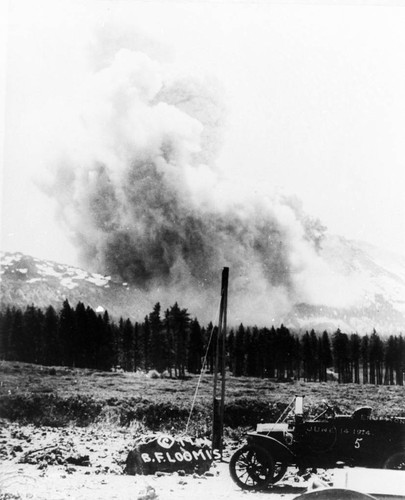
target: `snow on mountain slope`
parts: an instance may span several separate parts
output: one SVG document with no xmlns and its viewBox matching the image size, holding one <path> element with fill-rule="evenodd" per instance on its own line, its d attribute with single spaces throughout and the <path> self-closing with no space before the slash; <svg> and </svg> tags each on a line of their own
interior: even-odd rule
<svg viewBox="0 0 405 500">
<path fill-rule="evenodd" d="M 331 284 L 331 293 L 305 302 L 294 304 L 289 314 L 269 320 L 269 324 L 257 326 L 277 326 L 283 322 L 286 326 L 300 330 L 334 331 L 338 328 L 345 332 L 371 333 L 374 327 L 381 334 L 405 333 L 405 257 L 364 243 L 345 239 L 337 236 L 326 236 L 319 255 L 338 280 Z M 58 310 L 66 297 L 73 306 L 80 301 L 99 311 L 107 310 L 114 317 L 124 316 L 140 322 L 152 310 L 154 303 L 160 301 L 163 309 L 177 302 L 204 324 L 214 319 L 211 312 L 217 304 L 208 304 L 202 300 L 190 304 L 180 290 L 178 296 L 170 295 L 171 303 L 164 303 L 158 289 L 148 293 L 115 277 L 91 273 L 75 267 L 38 259 L 19 253 L 0 253 L 1 306 L 14 305 L 22 308 L 31 303 L 43 308 L 51 304 Z M 244 318 L 244 312 L 237 310 L 238 321 L 253 326 L 256 322 L 249 317 Z M 229 298 L 229 324 L 233 326 L 232 294 Z M 348 296 L 350 300 L 333 300 L 333 294 L 343 297 Z M 322 276 L 313 276 L 314 283 L 321 282 Z"/>
<path fill-rule="evenodd" d="M 383 295 L 385 299 L 397 308 L 405 312 L 405 257 L 362 242 L 347 240 L 337 236 L 328 238 L 323 246 L 322 254 L 324 259 L 338 272 L 354 280 L 363 289 L 365 303 L 372 304 L 375 296 Z"/>
<path fill-rule="evenodd" d="M 305 329 L 314 327 L 319 330 L 325 329 L 330 331 L 339 327 L 343 331 L 356 331 L 360 333 L 369 333 L 375 328 L 382 333 L 392 333 L 405 332 L 405 257 L 363 242 L 350 240 L 337 236 L 327 236 L 322 245 L 321 256 L 328 265 L 342 280 L 345 286 L 335 292 L 339 294 L 354 294 L 350 305 L 338 308 L 330 306 L 327 302 L 318 304 L 296 304 L 293 313 L 285 320 L 298 328 Z"/>
<path fill-rule="evenodd" d="M 24 307 L 30 303 L 40 307 L 51 305 L 59 309 L 65 299 L 69 299 L 70 304 L 74 306 L 80 301 L 98 311 L 108 310 L 113 316 L 135 317 L 144 312 L 150 305 L 144 301 L 141 293 L 124 282 L 114 280 L 109 276 L 87 272 L 78 268 L 61 264 L 55 262 L 42 260 L 18 253 L 0 253 L 0 266 L 1 282 L 0 286 L 2 306 L 13 305 L 19 307 Z"/>
</svg>

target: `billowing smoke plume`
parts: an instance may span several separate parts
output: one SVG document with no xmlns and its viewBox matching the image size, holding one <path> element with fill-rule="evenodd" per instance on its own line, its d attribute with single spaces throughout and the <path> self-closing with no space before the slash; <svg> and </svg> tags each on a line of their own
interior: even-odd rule
<svg viewBox="0 0 405 500">
<path fill-rule="evenodd" d="M 321 286 L 313 287 L 310 278 L 326 272 L 317 251 L 324 229 L 319 223 L 306 217 L 296 199 L 281 195 L 259 194 L 223 178 L 215 166 L 225 115 L 221 90 L 215 82 L 175 74 L 169 67 L 140 52 L 122 48 L 105 66 L 98 68 L 86 83 L 86 89 L 73 129 L 66 133 L 68 140 L 57 168 L 53 165 L 54 179 L 51 191 L 58 203 L 60 214 L 78 246 L 84 265 L 90 270 L 113 275 L 144 289 L 156 301 L 166 296 L 170 305 L 176 300 L 197 314 L 204 310 L 212 311 L 213 299 L 219 290 L 220 272 L 223 266 L 230 266 L 230 307 L 237 319 L 258 323 L 281 317 L 297 302 L 313 302 L 326 291 Z"/>
</svg>

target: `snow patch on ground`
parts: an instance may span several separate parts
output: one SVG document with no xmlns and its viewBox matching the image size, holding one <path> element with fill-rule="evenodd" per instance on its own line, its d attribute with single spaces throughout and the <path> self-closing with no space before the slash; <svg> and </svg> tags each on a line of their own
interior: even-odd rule
<svg viewBox="0 0 405 500">
<path fill-rule="evenodd" d="M 178 473 L 165 473 L 161 475 L 131 476 L 123 473 L 126 458 L 133 445 L 134 439 L 133 431 L 129 428 L 116 428 L 106 425 L 100 425 L 82 429 L 73 426 L 68 428 L 49 428 L 25 426 L 7 422 L 0 431 L 0 438 L 8 443 L 3 447 L 0 468 L 0 476 L 5 479 L 1 484 L 2 494 L 35 500 L 63 499 L 80 500 L 203 500 L 210 498 L 217 500 L 244 500 L 248 493 L 240 489 L 231 479 L 227 463 L 215 462 L 207 475 L 186 475 Z M 298 482 L 286 482 L 286 487 L 274 488 L 264 493 L 254 493 L 255 496 L 270 497 L 276 500 L 291 500 L 310 486 L 309 481 L 302 480 Z M 30 464 L 23 460 L 24 455 L 31 452 L 30 457 L 52 454 L 57 457 L 63 457 L 71 455 L 88 456 L 90 465 L 84 466 L 65 464 L 59 465 L 38 460 Z"/>
</svg>

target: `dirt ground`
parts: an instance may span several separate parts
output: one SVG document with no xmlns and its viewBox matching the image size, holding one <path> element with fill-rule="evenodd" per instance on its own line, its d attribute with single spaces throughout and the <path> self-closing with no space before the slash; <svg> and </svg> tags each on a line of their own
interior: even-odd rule
<svg viewBox="0 0 405 500">
<path fill-rule="evenodd" d="M 227 499 L 238 500 L 258 493 L 252 493 L 241 490 L 230 478 L 227 462 L 214 463 L 209 472 L 201 476 L 177 473 L 143 476 L 130 476 L 123 473 L 127 456 L 132 447 L 135 436 L 131 429 L 117 428 L 109 428 L 101 425 L 88 428 L 60 428 L 24 426 L 2 420 L 0 431 L 0 499 L 27 498 L 38 500 L 87 499 L 176 500 L 181 499 L 204 500 L 208 499 L 223 500 Z M 297 496 L 311 487 L 315 478 L 295 480 L 289 472 L 282 484 L 275 486 L 264 494 L 271 494 L 271 498 L 289 500 Z M 224 460 L 229 460 L 230 448 L 224 454 Z"/>
</svg>

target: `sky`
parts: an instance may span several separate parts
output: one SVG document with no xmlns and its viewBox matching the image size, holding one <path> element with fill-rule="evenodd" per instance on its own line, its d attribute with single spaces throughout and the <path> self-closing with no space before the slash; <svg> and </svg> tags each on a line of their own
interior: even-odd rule
<svg viewBox="0 0 405 500">
<path fill-rule="evenodd" d="M 80 265 L 77 248 L 71 241 L 70 229 L 58 215 L 58 202 L 46 186 L 56 155 L 68 147 L 75 149 L 76 141 L 66 141 L 69 120 L 72 110 L 79 110 L 89 81 L 122 47 L 146 52 L 168 72 L 198 76 L 220 93 L 223 112 L 213 161 L 218 177 L 232 179 L 233 184 L 258 195 L 264 191 L 282 190 L 295 195 L 301 200 L 304 211 L 320 220 L 331 233 L 385 247 L 405 255 L 405 43 L 405 4 L 401 2 L 358 2 L 170 1 L 31 1 L 15 0 L 2 4 L 2 35 L 5 49 L 1 52 L 4 142 L 2 155 L 1 248 L 74 265 Z"/>
</svg>

